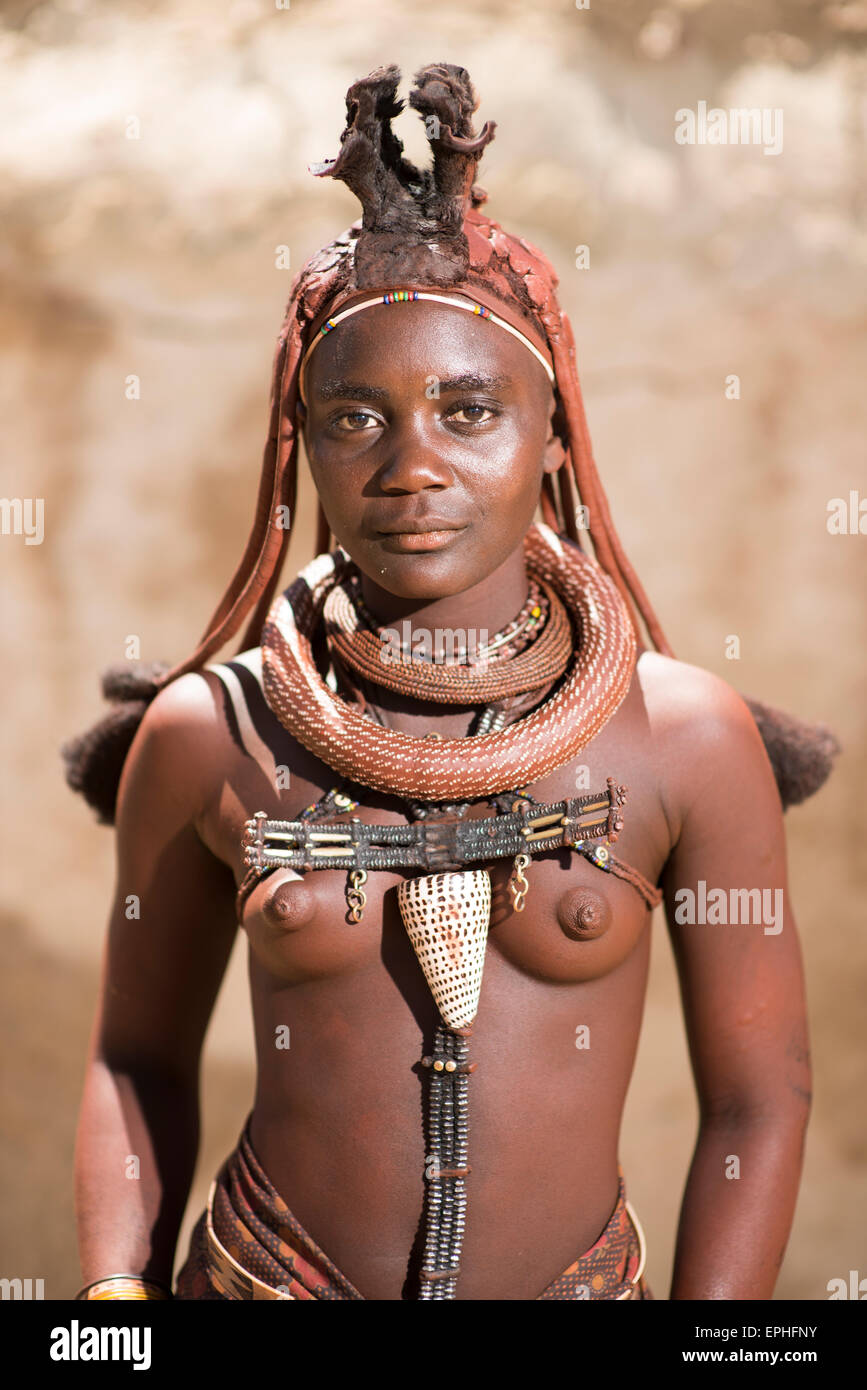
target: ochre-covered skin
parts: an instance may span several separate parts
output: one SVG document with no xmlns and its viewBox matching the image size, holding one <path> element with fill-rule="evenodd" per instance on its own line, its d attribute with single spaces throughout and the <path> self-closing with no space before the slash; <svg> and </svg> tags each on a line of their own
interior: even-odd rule
<svg viewBox="0 0 867 1390">
<path fill-rule="evenodd" d="M 603 786 L 609 774 L 630 787 L 617 854 L 663 887 L 702 1119 L 680 1221 L 672 1299 L 770 1299 L 794 1210 L 810 1084 L 801 957 L 788 894 L 781 801 L 756 724 L 740 697 L 718 678 L 657 653 L 642 650 L 628 695 L 600 735 L 572 762 L 529 789 L 541 801 Z M 256 728 L 292 780 L 279 792 L 238 743 L 223 687 L 211 672 L 178 677 L 150 705 L 126 763 L 119 796 L 117 888 L 78 1141 L 77 1179 L 83 1282 L 122 1269 L 168 1279 L 198 1147 L 198 1063 L 204 1034 L 235 935 L 234 895 L 243 877 L 242 830 L 251 813 L 291 819 L 337 780 L 270 713 L 252 677 L 243 679 Z M 515 340 L 454 309 L 419 304 L 357 315 L 325 341 L 311 359 L 305 437 L 313 475 L 332 531 L 363 569 L 365 601 L 387 623 L 410 615 L 415 626 L 498 629 L 519 610 L 526 594 L 521 540 L 535 508 L 544 471 L 563 460 L 549 444 L 553 401 L 544 372 Z M 493 906 L 486 967 L 472 1048 L 469 1204 L 458 1299 L 530 1300 L 597 1238 L 615 1205 L 620 1118 L 639 1036 L 650 949 L 650 914 L 635 889 L 574 856 L 554 851 L 531 862 L 524 913 L 510 910 L 507 861 L 492 863 Z M 344 872 L 321 871 L 298 880 L 278 871 L 259 884 L 243 906 L 259 1067 L 250 1137 L 265 1170 L 300 1222 L 367 1299 L 413 1298 L 425 1157 L 419 1060 L 431 1040 L 437 1013 L 399 917 L 395 873 L 370 873 L 363 920 L 347 922 Z M 786 908 L 782 929 L 675 923 L 674 893 L 701 880 L 714 888 L 783 889 Z M 413 703 L 380 689 L 374 699 L 393 729 L 464 735 L 470 713 Z M 426 513 L 466 523 L 454 542 L 428 553 L 398 553 L 376 528 Z M 425 379 L 470 372 L 508 382 L 425 395 Z M 372 792 L 354 814 L 381 822 L 406 819 L 398 800 Z M 127 1153 L 142 1155 L 140 1182 L 123 1175 Z M 141 898 L 140 920 L 128 920 L 124 905 L 132 892 Z M 274 1046 L 281 1025 L 290 1027 L 291 1047 Z M 726 1176 L 732 1154 L 741 1162 L 737 1181 Z"/>
</svg>

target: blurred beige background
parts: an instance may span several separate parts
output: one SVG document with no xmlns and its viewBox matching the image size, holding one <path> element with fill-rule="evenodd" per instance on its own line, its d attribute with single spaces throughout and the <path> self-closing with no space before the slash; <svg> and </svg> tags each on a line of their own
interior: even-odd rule
<svg viewBox="0 0 867 1390">
<path fill-rule="evenodd" d="M 5 111 L 0 130 L 4 495 L 45 499 L 44 543 L 0 536 L 7 649 L 3 761 L 4 1011 L 0 1275 L 45 1278 L 47 1298 L 69 1298 L 79 1284 L 72 1200 L 72 1147 L 113 873 L 113 837 L 64 786 L 58 745 L 101 713 L 97 675 L 138 635 L 143 659 L 178 659 L 190 650 L 239 557 L 251 518 L 267 416 L 271 357 L 292 274 L 276 267 L 277 247 L 290 247 L 292 271 L 357 215 L 346 189 L 308 176 L 307 163 L 337 152 L 346 86 L 381 62 L 465 64 L 498 131 L 480 172 L 491 216 L 541 246 L 557 266 L 576 336 L 591 431 L 619 531 L 680 657 L 719 672 L 739 689 L 835 727 L 846 751 L 828 788 L 788 816 L 792 885 L 808 973 L 816 1095 L 799 1208 L 776 1296 L 823 1300 L 829 1279 L 867 1273 L 863 1005 L 867 952 L 864 930 L 865 536 L 828 534 L 827 502 L 867 486 L 864 463 L 867 224 L 867 4 L 790 0 L 552 3 L 295 0 L 284 10 L 272 2 L 6 0 L 0 18 Z M 650 995 L 620 1146 L 629 1192 L 649 1236 L 649 1280 L 666 1298 L 681 1194 L 695 1136 L 696 1111 L 672 958 L 662 919 L 657 915 Z M 200 1164 L 179 1244 L 179 1261 L 217 1165 L 234 1144 L 254 1094 L 244 941 L 239 941 L 207 1041 Z M 783 110 L 784 147 L 677 145 L 674 112 L 698 104 Z M 396 123 L 412 158 L 426 158 L 418 119 L 410 112 Z M 291 571 L 311 553 L 309 491 Z M 730 634 L 741 638 L 740 661 L 724 656 Z M 129 375 L 141 378 L 140 400 L 124 396 Z M 575 268 L 575 247 L 588 245 L 590 268 Z M 740 399 L 725 398 L 728 375 L 740 377 Z"/>
</svg>

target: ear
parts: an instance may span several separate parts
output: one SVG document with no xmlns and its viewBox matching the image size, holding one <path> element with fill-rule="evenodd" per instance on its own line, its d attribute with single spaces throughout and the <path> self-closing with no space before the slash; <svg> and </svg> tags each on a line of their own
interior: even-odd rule
<svg viewBox="0 0 867 1390">
<path fill-rule="evenodd" d="M 555 473 L 561 468 L 566 458 L 566 449 L 564 441 L 567 437 L 566 417 L 559 398 L 555 398 L 555 406 L 550 418 L 548 438 L 545 447 L 543 463 L 543 468 L 546 473 Z"/>
</svg>

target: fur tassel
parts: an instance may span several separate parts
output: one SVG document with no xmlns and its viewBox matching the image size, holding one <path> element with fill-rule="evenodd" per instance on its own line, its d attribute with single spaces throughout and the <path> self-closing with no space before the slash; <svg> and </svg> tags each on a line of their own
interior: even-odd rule
<svg viewBox="0 0 867 1390">
<path fill-rule="evenodd" d="M 827 726 L 803 721 L 785 712 L 744 696 L 745 701 L 754 717 L 773 768 L 784 810 L 791 805 L 800 804 L 820 789 L 830 775 L 834 758 L 841 750 L 837 738 Z"/>
<path fill-rule="evenodd" d="M 102 694 L 116 706 L 101 720 L 84 733 L 62 745 L 61 752 L 66 771 L 66 780 L 71 789 L 81 793 L 96 814 L 100 824 L 114 825 L 118 786 L 126 756 L 147 708 L 160 689 L 162 676 L 170 669 L 166 663 L 158 663 L 121 664 L 107 669 L 102 676 Z"/>
</svg>

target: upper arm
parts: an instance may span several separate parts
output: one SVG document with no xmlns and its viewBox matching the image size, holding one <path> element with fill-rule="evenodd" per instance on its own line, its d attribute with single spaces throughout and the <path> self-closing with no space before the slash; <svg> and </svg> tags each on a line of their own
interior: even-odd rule
<svg viewBox="0 0 867 1390">
<path fill-rule="evenodd" d="M 740 697 L 723 680 L 695 668 L 683 667 L 673 676 L 676 686 L 662 721 L 662 734 L 669 751 L 667 796 L 676 839 L 662 878 L 668 926 L 678 969 L 690 1054 L 702 1115 L 745 1119 L 806 1113 L 809 1107 L 810 1067 L 802 959 L 788 883 L 783 815 L 775 779 L 754 719 Z"/>
<path fill-rule="evenodd" d="M 231 871 L 204 846 L 195 825 L 219 773 L 219 721 L 207 682 L 192 674 L 169 685 L 149 706 L 126 760 L 119 790 L 116 824 L 116 882 L 103 963 L 103 973 L 95 1039 L 95 1054 L 115 1069 L 154 1068 L 190 1077 L 196 1074 L 203 1038 L 235 938 L 234 879 Z"/>
</svg>

